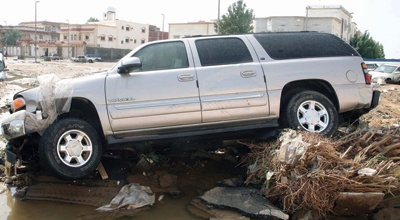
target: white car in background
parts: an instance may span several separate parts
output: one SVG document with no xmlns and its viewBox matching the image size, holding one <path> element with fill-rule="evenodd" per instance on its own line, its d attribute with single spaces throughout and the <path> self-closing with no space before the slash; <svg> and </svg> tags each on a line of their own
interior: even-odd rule
<svg viewBox="0 0 400 220">
<path fill-rule="evenodd" d="M 396 83 L 400 82 L 400 64 L 394 64 L 396 65 L 389 64 L 385 64 L 378 67 L 374 70 L 369 72 L 372 82 L 378 83 L 380 84 L 384 84 L 388 82 L 391 82 Z"/>
</svg>

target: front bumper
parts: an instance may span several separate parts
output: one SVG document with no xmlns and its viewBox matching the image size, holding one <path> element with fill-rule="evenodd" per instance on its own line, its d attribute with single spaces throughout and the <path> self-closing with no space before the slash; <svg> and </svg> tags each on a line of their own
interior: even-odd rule
<svg viewBox="0 0 400 220">
<path fill-rule="evenodd" d="M 20 137 L 26 135 L 25 122 L 26 112 L 25 110 L 21 110 L 12 114 L 5 118 L 1 121 L 1 131 L 4 137 L 8 140 L 9 140 Z"/>
</svg>

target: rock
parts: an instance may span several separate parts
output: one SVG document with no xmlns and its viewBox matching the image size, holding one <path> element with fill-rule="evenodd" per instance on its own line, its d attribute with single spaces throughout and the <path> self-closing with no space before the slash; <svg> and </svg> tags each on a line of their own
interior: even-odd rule
<svg viewBox="0 0 400 220">
<path fill-rule="evenodd" d="M 346 192 L 341 192 L 335 202 L 335 206 L 333 212 L 338 215 L 355 215 L 366 214 L 371 213 L 384 198 L 384 193 L 372 192 L 366 193 Z"/>
<path fill-rule="evenodd" d="M 165 188 L 175 185 L 177 181 L 177 176 L 169 174 L 164 174 L 159 177 L 159 185 L 163 188 Z"/>
<path fill-rule="evenodd" d="M 239 175 L 239 176 L 233 178 L 225 179 L 219 182 L 218 181 L 218 185 L 225 186 L 234 187 L 243 186 L 244 181 L 243 180 L 242 176 Z"/>
<path fill-rule="evenodd" d="M 374 215 L 373 219 L 376 220 L 395 220 L 400 218 L 400 209 L 398 208 L 385 208 L 383 209 L 382 209 Z"/>
<path fill-rule="evenodd" d="M 250 218 L 244 216 L 237 212 L 230 210 L 224 210 L 207 206 L 198 199 L 193 199 L 190 203 L 187 208 L 189 212 L 193 215 L 206 219 L 219 219 L 240 220 L 250 220 Z"/>
<path fill-rule="evenodd" d="M 245 187 L 216 187 L 206 192 L 203 196 L 199 197 L 203 201 L 213 206 L 220 207 L 225 207 L 231 209 L 233 209 L 245 214 L 246 216 L 260 218 L 267 218 L 288 219 L 289 215 L 285 213 L 276 207 L 271 204 L 267 199 L 263 197 L 258 189 L 251 188 Z"/>
</svg>

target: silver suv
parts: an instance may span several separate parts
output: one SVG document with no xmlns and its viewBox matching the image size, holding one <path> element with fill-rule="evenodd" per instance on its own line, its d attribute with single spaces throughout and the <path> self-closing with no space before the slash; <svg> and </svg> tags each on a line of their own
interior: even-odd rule
<svg viewBox="0 0 400 220">
<path fill-rule="evenodd" d="M 378 105 L 380 93 L 372 90 L 367 68 L 362 58 L 352 47 L 333 35 L 313 32 L 294 32 L 198 37 L 160 41 L 147 43 L 129 53 L 107 72 L 84 78 L 57 81 L 54 77 L 40 77 L 41 87 L 17 93 L 11 106 L 11 114 L 1 124 L 3 134 L 9 141 L 6 152 L 8 161 L 14 162 L 20 152 L 36 140 L 39 140 L 37 151 L 42 165 L 55 176 L 65 179 L 76 179 L 84 177 L 96 169 L 101 158 L 103 150 L 126 142 L 185 137 L 272 127 L 285 127 L 296 128 L 329 136 L 335 132 L 340 122 L 356 118 Z"/>
</svg>

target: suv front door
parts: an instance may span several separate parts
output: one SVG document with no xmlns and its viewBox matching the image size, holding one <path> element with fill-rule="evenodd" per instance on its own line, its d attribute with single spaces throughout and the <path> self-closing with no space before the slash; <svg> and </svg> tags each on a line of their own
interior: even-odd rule
<svg viewBox="0 0 400 220">
<path fill-rule="evenodd" d="M 122 131 L 127 134 L 129 131 L 142 130 L 151 133 L 153 129 L 159 130 L 177 127 L 184 125 L 201 123 L 201 114 L 199 96 L 196 80 L 196 76 L 192 59 L 189 57 L 191 53 L 186 41 L 180 40 L 178 41 L 170 41 L 150 44 L 142 48 L 132 55 L 132 57 L 139 57 L 142 63 L 142 67 L 131 71 L 125 74 L 112 74 L 107 77 L 106 86 L 106 95 L 110 122 L 114 132 Z"/>
</svg>

